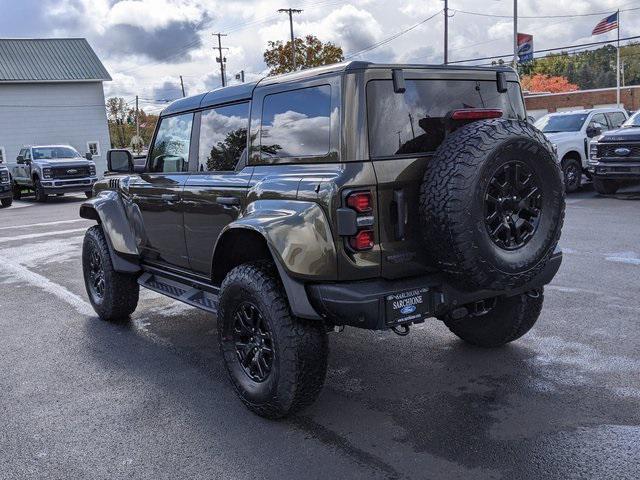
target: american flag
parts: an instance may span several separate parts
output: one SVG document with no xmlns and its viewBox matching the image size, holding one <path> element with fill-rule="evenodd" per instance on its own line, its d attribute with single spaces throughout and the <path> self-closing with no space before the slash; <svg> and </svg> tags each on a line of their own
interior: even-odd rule
<svg viewBox="0 0 640 480">
<path fill-rule="evenodd" d="M 600 21 L 595 27 L 592 32 L 592 35 L 597 35 L 605 33 L 618 28 L 618 14 L 617 12 Z"/>
</svg>

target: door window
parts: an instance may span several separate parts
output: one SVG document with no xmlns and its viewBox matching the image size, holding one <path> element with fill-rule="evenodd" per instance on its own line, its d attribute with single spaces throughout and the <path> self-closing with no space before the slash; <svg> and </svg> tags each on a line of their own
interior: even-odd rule
<svg viewBox="0 0 640 480">
<path fill-rule="evenodd" d="M 203 111 L 201 115 L 201 122 L 199 142 L 199 161 L 198 172 L 234 171 L 241 157 L 246 152 L 249 103 L 242 104 L 220 107 Z"/>
<path fill-rule="evenodd" d="M 150 157 L 149 172 L 165 173 L 187 172 L 188 168 L 188 164 L 190 144 L 193 121 L 193 114 L 185 114 L 181 115 L 163 118 L 157 133 Z"/>
<path fill-rule="evenodd" d="M 331 103 L 331 87 L 326 85 L 268 95 L 264 98 L 261 135 L 261 151 L 262 157 L 293 157 L 324 156 L 328 154 L 330 149 Z"/>
<path fill-rule="evenodd" d="M 611 125 L 611 128 L 616 129 L 620 127 L 626 120 L 625 115 L 621 112 L 612 112 L 607 114 L 607 116 Z"/>
</svg>

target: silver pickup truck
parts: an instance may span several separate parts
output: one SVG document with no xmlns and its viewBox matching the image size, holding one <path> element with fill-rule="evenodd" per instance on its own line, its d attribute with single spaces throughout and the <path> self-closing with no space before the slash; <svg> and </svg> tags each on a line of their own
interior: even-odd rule
<svg viewBox="0 0 640 480">
<path fill-rule="evenodd" d="M 83 157 L 72 147 L 63 145 L 48 145 L 44 146 L 32 146 L 21 148 L 15 164 L 10 166 L 10 170 L 13 187 L 13 197 L 18 200 L 26 189 L 34 192 L 36 201 L 46 202 L 49 195 L 62 195 L 73 192 L 84 192 L 89 199 L 92 195 L 92 188 L 97 179 L 95 163 L 90 159 L 90 153 Z"/>
</svg>

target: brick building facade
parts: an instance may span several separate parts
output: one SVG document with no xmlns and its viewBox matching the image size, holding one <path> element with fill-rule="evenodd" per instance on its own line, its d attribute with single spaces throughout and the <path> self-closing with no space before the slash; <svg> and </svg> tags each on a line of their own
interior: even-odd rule
<svg viewBox="0 0 640 480">
<path fill-rule="evenodd" d="M 605 88 L 601 89 L 586 90 L 571 92 L 547 94 L 525 94 L 525 101 L 528 113 L 530 115 L 537 119 L 545 114 L 560 111 L 605 107 L 616 107 L 616 88 Z M 627 110 L 635 111 L 640 109 L 640 86 L 621 87 L 620 102 Z"/>
</svg>

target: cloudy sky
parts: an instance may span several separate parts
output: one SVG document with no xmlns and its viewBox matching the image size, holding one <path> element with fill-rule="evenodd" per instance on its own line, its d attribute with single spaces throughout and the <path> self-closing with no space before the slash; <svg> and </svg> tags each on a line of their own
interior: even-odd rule
<svg viewBox="0 0 640 480">
<path fill-rule="evenodd" d="M 212 34 L 219 31 L 228 34 L 224 41 L 230 76 L 244 68 L 248 79 L 260 78 L 265 72 L 262 54 L 269 40 L 287 39 L 289 34 L 288 17 L 277 13 L 278 8 L 301 8 L 305 12 L 295 17 L 296 36 L 313 34 L 325 41 L 332 41 L 342 46 L 347 56 L 363 60 L 390 62 L 440 63 L 442 59 L 442 13 L 423 23 L 419 23 L 443 9 L 442 0 L 405 0 L 398 2 L 386 0 L 176 0 L 1 0 L 0 37 L 86 37 L 103 61 L 115 81 L 106 84 L 106 94 L 123 96 L 128 102 L 138 93 L 146 110 L 155 111 L 162 107 L 161 100 L 177 98 L 180 94 L 179 75 L 183 75 L 188 95 L 220 86 L 220 76 L 213 48 L 216 42 Z M 640 7 L 640 0 L 519 0 L 520 31 L 535 35 L 535 48 L 540 49 L 615 38 L 615 31 L 592 38 L 591 31 L 604 12 Z M 505 54 L 512 50 L 512 0 L 450 0 L 450 60 L 460 60 L 484 56 Z M 640 9 L 622 12 L 622 37 L 640 35 Z M 392 39 L 404 30 L 409 32 Z M 366 50 L 380 43 L 379 47 Z"/>
</svg>

